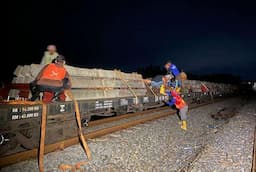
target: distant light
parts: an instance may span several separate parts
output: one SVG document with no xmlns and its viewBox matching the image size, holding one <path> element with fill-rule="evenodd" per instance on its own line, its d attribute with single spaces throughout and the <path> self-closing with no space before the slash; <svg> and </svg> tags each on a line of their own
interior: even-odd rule
<svg viewBox="0 0 256 172">
<path fill-rule="evenodd" d="M 251 85 L 251 82 L 248 82 L 249 85 Z"/>
</svg>

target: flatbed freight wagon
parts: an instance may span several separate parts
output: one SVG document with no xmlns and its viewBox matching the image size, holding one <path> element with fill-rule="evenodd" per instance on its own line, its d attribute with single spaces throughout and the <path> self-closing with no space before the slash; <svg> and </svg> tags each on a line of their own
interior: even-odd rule
<svg viewBox="0 0 256 172">
<path fill-rule="evenodd" d="M 145 84 L 141 75 L 134 73 L 125 73 L 115 70 L 89 69 L 77 68 L 69 66 L 67 68 L 72 78 L 74 78 L 72 91 L 75 97 L 78 101 L 83 127 L 86 127 L 92 116 L 112 116 L 135 112 L 160 107 L 165 105 L 165 101 L 168 97 L 160 94 L 156 91 L 153 91 L 150 86 Z M 26 93 L 29 97 L 29 91 L 25 89 L 28 88 L 28 83 L 32 81 L 40 70 L 39 66 L 34 64 L 26 67 L 19 66 L 15 71 L 16 77 L 13 82 L 14 86 L 9 85 L 9 97 L 12 97 L 21 99 L 21 103 L 11 103 L 7 101 L 3 101 L 0 105 L 0 157 L 35 148 L 39 146 L 40 129 L 42 110 L 42 106 L 40 103 L 28 104 L 22 102 L 23 98 L 28 98 L 20 95 Z M 77 136 L 77 125 L 75 115 L 74 103 L 68 99 L 63 102 L 57 102 L 47 103 L 47 114 L 46 137 L 45 144 L 50 144 Z M 201 103 L 204 101 L 210 101 L 215 97 L 232 95 L 235 91 L 235 87 L 231 85 L 219 84 L 203 82 L 209 89 L 207 92 L 201 91 L 202 81 L 188 81 L 184 82 L 184 91 L 182 95 L 189 104 L 196 103 Z M 24 78 L 31 78 L 29 80 Z M 199 99 L 201 101 L 194 101 Z"/>
</svg>

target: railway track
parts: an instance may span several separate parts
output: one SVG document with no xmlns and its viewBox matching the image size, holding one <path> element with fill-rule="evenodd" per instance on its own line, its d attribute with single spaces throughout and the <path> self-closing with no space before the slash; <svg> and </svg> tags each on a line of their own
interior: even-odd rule
<svg viewBox="0 0 256 172">
<path fill-rule="evenodd" d="M 130 118 L 137 116 L 143 115 L 149 113 L 156 112 L 161 110 L 165 110 L 169 108 L 167 107 L 159 107 L 161 108 L 147 110 L 145 111 L 138 112 L 134 113 L 130 113 L 122 115 L 106 118 L 98 120 L 92 121 L 88 123 L 88 127 L 91 127 L 104 124 L 107 123 L 108 123 L 120 120 Z"/>
<path fill-rule="evenodd" d="M 91 131 L 86 133 L 84 133 L 85 138 L 88 139 L 92 139 L 98 137 L 118 131 L 140 124 L 155 120 L 161 118 L 165 117 L 169 115 L 173 115 L 177 112 L 173 110 L 169 110 L 168 107 L 162 107 L 160 108 L 147 110 L 145 111 L 138 112 L 131 114 L 127 114 L 109 118 L 89 122 L 89 128 L 95 126 L 99 125 L 103 125 L 107 123 L 112 123 L 126 119 L 127 119 L 140 116 L 142 117 L 140 118 L 119 124 L 104 128 L 100 129 L 96 129 L 95 131 Z M 29 150 L 10 155 L 5 156 L 0 158 L 0 167 L 2 167 L 17 163 L 18 162 L 30 159 L 35 158 L 38 156 L 38 150 L 37 148 L 35 149 Z M 58 150 L 62 150 L 65 148 L 73 145 L 79 143 L 79 138 L 77 137 L 76 137 L 68 139 L 53 144 L 45 145 L 45 153 L 49 153 Z M 211 102 L 201 104 L 197 105 L 192 105 L 191 104 L 190 109 L 194 109 L 199 107 L 208 105 L 213 103 Z M 226 99 L 220 99 L 214 102 L 215 103 Z"/>
<path fill-rule="evenodd" d="M 254 137 L 254 143 L 253 150 L 253 154 L 252 159 L 253 157 L 252 164 L 252 168 L 251 172 L 256 172 L 256 128 L 255 126 Z"/>
</svg>

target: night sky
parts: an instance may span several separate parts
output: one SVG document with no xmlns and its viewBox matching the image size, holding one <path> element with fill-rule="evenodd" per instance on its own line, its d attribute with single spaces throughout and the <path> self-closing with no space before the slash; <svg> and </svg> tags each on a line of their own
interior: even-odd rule
<svg viewBox="0 0 256 172">
<path fill-rule="evenodd" d="M 76 0 L 68 1 L 41 0 L 31 1 L 10 0 L 8 6 L 8 58 L 4 57 L 6 62 L 1 62 L 1 80 L 11 79 L 13 71 L 18 64 L 24 64 L 39 63 L 48 44 L 56 44 L 59 53 L 65 56 L 68 64 L 84 67 L 96 67 L 108 69 L 118 68 L 124 71 L 135 71 L 137 68 L 150 65 L 162 65 L 168 59 L 172 60 L 178 67 L 194 74 L 225 73 L 229 73 L 240 76 L 244 79 L 256 79 L 256 1 L 205 1 L 184 1 L 180 0 L 172 1 L 127 0 L 81 1 Z M 5 65 L 8 64 L 8 69 L 4 69 Z"/>
</svg>

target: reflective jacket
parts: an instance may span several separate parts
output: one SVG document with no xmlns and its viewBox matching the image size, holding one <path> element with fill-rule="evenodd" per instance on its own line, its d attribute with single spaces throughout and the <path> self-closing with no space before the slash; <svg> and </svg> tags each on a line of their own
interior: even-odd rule
<svg viewBox="0 0 256 172">
<path fill-rule="evenodd" d="M 61 81 L 65 78 L 66 74 L 67 73 L 65 68 L 61 66 L 57 66 L 56 64 L 52 63 L 48 65 L 44 68 L 44 69 L 41 76 L 41 79 L 45 79 L 54 80 Z"/>
<path fill-rule="evenodd" d="M 177 109 L 181 109 L 186 106 L 187 106 L 186 102 L 184 101 L 182 97 L 180 97 L 180 95 L 175 91 L 170 91 L 172 92 L 167 92 L 167 93 L 171 98 L 167 104 L 170 106 L 175 105 Z"/>
<path fill-rule="evenodd" d="M 176 66 L 177 65 L 172 64 L 171 65 L 168 72 L 169 72 L 176 77 L 180 74 L 180 72 Z"/>
</svg>

